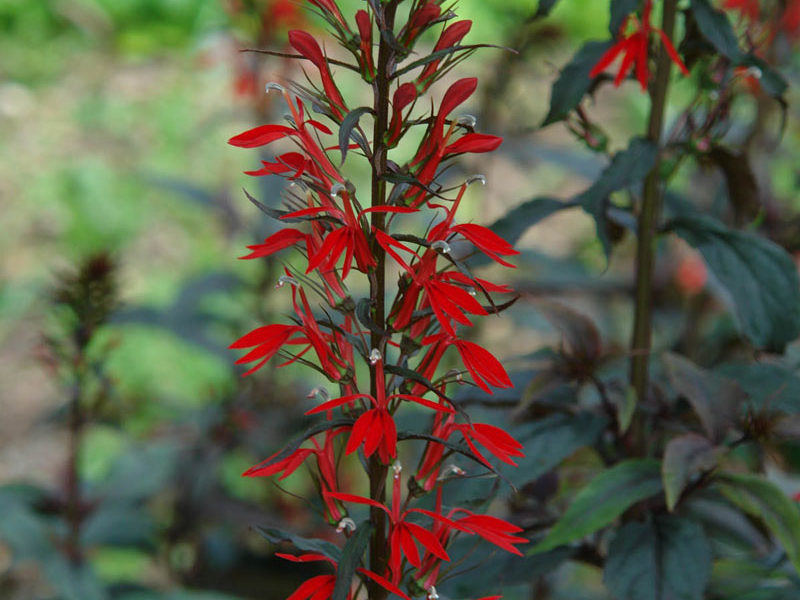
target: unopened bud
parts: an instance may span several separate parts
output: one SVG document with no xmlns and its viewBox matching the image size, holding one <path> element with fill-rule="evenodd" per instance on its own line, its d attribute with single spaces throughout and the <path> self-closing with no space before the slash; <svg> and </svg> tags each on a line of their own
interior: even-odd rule
<svg viewBox="0 0 800 600">
<path fill-rule="evenodd" d="M 448 254 L 452 251 L 448 243 L 442 240 L 438 240 L 434 242 L 429 246 L 433 249 L 440 250 L 444 254 Z"/>
<path fill-rule="evenodd" d="M 482 174 L 476 174 L 469 177 L 465 182 L 466 185 L 469 185 L 475 182 L 479 182 L 483 185 L 486 185 L 486 177 Z"/>
<path fill-rule="evenodd" d="M 373 365 L 377 364 L 382 358 L 382 354 L 381 353 L 377 348 L 373 348 L 370 353 L 369 358 L 370 364 Z"/>
<path fill-rule="evenodd" d="M 339 522 L 336 529 L 336 533 L 342 533 L 346 529 L 353 532 L 357 529 L 356 524 L 353 519 L 347 517 L 343 517 Z"/>
</svg>

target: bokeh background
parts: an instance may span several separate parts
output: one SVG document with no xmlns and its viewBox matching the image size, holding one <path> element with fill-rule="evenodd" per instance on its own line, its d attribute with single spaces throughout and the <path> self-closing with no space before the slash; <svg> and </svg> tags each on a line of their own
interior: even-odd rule
<svg viewBox="0 0 800 600">
<path fill-rule="evenodd" d="M 264 370 L 241 380 L 226 345 L 256 325 L 280 318 L 287 296 L 271 293 L 281 265 L 235 259 L 275 228 L 244 196 L 242 188 L 277 206 L 282 181 L 241 174 L 258 166 L 257 152 L 228 147 L 227 138 L 256 125 L 281 119 L 282 106 L 264 92 L 264 83 L 301 75 L 296 63 L 240 50 L 247 48 L 283 49 L 288 28 L 319 30 L 320 24 L 297 4 L 275 0 L 0 0 L 0 485 L 0 599 L 284 598 L 304 574 L 270 558 L 273 549 L 252 527 L 276 525 L 305 533 L 325 528 L 312 509 L 267 481 L 241 478 L 242 471 L 271 454 L 303 424 L 301 398 L 317 383 L 300 370 Z M 538 128 L 547 111 L 549 88 L 562 65 L 585 40 L 607 38 L 607 0 L 562 1 L 547 21 L 526 22 L 536 7 L 531 0 L 459 0 L 459 15 L 475 22 L 467 40 L 517 48 L 518 55 L 490 48 L 461 65 L 453 76 L 479 75 L 482 91 L 469 102 L 481 130 L 506 137 L 499 153 L 467 160 L 462 169 L 487 175 L 486 187 L 472 192 L 468 217 L 489 224 L 526 199 L 544 195 L 566 198 L 586 187 L 605 163 L 573 139 L 563 125 Z M 608 268 L 588 216 L 570 211 L 529 230 L 518 245 L 524 251 L 511 283 L 531 297 L 558 297 L 592 315 L 606 338 L 625 345 L 630 327 L 630 240 L 622 240 Z M 91 367 L 84 391 L 88 405 L 77 463 L 87 505 L 82 541 L 88 567 L 78 576 L 66 569 L 58 543 L 64 526 L 55 516 L 68 488 L 70 432 L 67 406 L 74 390 L 69 359 L 58 354 L 59 341 L 72 335 L 74 324 L 57 300 L 78 272 L 99 261 L 115 292 L 109 322 L 96 331 L 85 354 Z M 559 336 L 524 298 L 509 317 L 484 323 L 479 338 L 523 378 L 530 370 L 530 354 Z M 754 172 L 766 185 L 768 200 L 792 211 L 797 207 L 798 141 L 795 104 L 791 101 L 782 145 L 754 153 Z M 663 331 L 685 327 L 685 310 L 706 280 L 702 267 L 689 249 L 678 243 L 667 249 L 658 280 L 673 304 L 659 315 Z M 619 149 L 645 125 L 647 102 L 634 83 L 600 93 L 594 117 L 612 134 L 612 147 Z M 604 598 L 598 580 L 578 575 L 555 598 Z M 311 497 L 311 481 L 302 472 L 281 483 L 292 495 Z M 702 181 L 710 205 L 725 183 L 722 173 L 710 172 Z M 783 50 L 784 76 L 797 80 L 798 56 Z M 743 127 L 761 113 L 755 101 L 737 108 Z M 767 110 L 764 133 L 777 143 L 776 112 Z M 359 6 L 358 0 L 341 0 L 342 6 Z M 678 185 L 693 184 L 689 173 Z"/>
</svg>

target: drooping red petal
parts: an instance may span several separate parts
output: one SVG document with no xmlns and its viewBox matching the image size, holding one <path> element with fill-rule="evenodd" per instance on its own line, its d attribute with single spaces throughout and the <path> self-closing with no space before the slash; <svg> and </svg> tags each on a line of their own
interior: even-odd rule
<svg viewBox="0 0 800 600">
<path fill-rule="evenodd" d="M 285 228 L 266 238 L 262 244 L 247 246 L 251 250 L 250 254 L 240 257 L 242 259 L 252 259 L 266 257 L 306 239 L 308 234 L 290 228 Z"/>
<path fill-rule="evenodd" d="M 249 130 L 230 138 L 227 142 L 231 145 L 244 148 L 252 148 L 266 145 L 278 139 L 292 135 L 296 135 L 297 131 L 287 126 L 272 124 L 268 124 Z"/>
<path fill-rule="evenodd" d="M 369 570 L 360 567 L 357 568 L 357 572 L 376 582 L 389 592 L 398 596 L 399 596 L 405 600 L 412 600 L 405 594 L 399 588 L 383 577 Z"/>
<path fill-rule="evenodd" d="M 445 155 L 463 153 L 484 153 L 493 151 L 501 145 L 503 141 L 502 137 L 485 134 L 472 133 L 468 133 L 451 144 L 445 147 L 443 153 Z"/>
</svg>

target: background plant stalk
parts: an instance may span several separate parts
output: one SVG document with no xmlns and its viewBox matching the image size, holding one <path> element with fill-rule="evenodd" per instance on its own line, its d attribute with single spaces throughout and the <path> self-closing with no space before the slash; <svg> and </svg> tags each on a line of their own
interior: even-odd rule
<svg viewBox="0 0 800 600">
<path fill-rule="evenodd" d="M 634 329 L 631 344 L 631 356 L 630 379 L 640 403 L 646 399 L 649 382 L 649 363 L 652 341 L 652 290 L 658 222 L 660 217 L 663 192 L 660 175 L 661 161 L 660 155 L 644 181 L 642 204 L 638 219 L 636 264 Z M 672 62 L 661 43 L 656 60 L 657 65 L 654 79 L 649 90 L 651 101 L 647 137 L 657 147 L 661 145 L 664 116 Z M 677 0 L 663 0 L 662 29 L 668 38 L 672 41 L 677 11 Z"/>
</svg>

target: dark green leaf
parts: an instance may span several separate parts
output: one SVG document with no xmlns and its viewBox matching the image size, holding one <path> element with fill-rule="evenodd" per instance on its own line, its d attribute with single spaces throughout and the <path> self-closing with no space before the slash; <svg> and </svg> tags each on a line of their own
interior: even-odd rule
<svg viewBox="0 0 800 600">
<path fill-rule="evenodd" d="M 747 396 L 737 383 L 694 365 L 690 360 L 676 354 L 668 353 L 662 357 L 667 373 L 673 386 L 679 394 L 686 398 L 698 416 L 709 438 L 716 442 L 721 442 L 735 422 L 739 406 Z"/>
<path fill-rule="evenodd" d="M 354 135 L 354 129 L 358 124 L 360 118 L 366 113 L 374 113 L 373 109 L 369 107 L 360 107 L 350 111 L 344 118 L 340 126 L 338 137 L 339 147 L 342 157 L 341 163 L 344 164 L 351 138 L 355 140 L 363 150 L 365 143 L 361 135 Z"/>
<path fill-rule="evenodd" d="M 557 414 L 537 421 L 515 433 L 515 437 L 525 446 L 525 457 L 518 460 L 519 467 L 511 472 L 511 477 L 520 484 L 535 480 L 552 469 L 565 459 L 581 448 L 595 443 L 608 423 L 608 419 L 587 413 L 581 413 L 575 416 Z"/>
<path fill-rule="evenodd" d="M 610 545 L 604 572 L 604 582 L 617 600 L 702 600 L 711 573 L 712 559 L 711 549 L 701 526 L 691 520 L 665 515 L 645 523 L 631 522 L 621 528 Z"/>
<path fill-rule="evenodd" d="M 492 230 L 513 245 L 529 228 L 558 211 L 576 206 L 576 204 L 548 197 L 539 197 L 525 202 L 509 211 L 505 216 L 499 219 L 490 226 Z"/>
<path fill-rule="evenodd" d="M 367 520 L 358 525 L 354 534 L 349 538 L 342 551 L 342 556 L 337 568 L 336 581 L 330 600 L 346 600 L 349 596 L 353 578 L 357 568 L 361 565 L 362 556 L 368 544 L 373 528 L 372 524 Z"/>
<path fill-rule="evenodd" d="M 112 504 L 107 502 L 91 513 L 84 523 L 81 532 L 81 542 L 85 547 L 102 546 L 130 547 L 141 546 L 146 546 L 154 540 L 155 534 L 155 524 L 150 516 L 140 507 L 116 504 Z"/>
<path fill-rule="evenodd" d="M 695 433 L 689 433 L 674 438 L 669 441 L 665 449 L 662 467 L 662 475 L 667 506 L 670 511 L 674 510 L 683 491 L 693 478 L 699 474 L 713 468 L 716 463 L 716 456 L 714 448 L 709 440 Z"/>
<path fill-rule="evenodd" d="M 560 0 L 539 0 L 538 4 L 537 9 L 531 20 L 536 20 L 548 16 L 558 2 Z"/>
<path fill-rule="evenodd" d="M 742 53 L 739 48 L 737 37 L 725 12 L 715 9 L 708 0 L 691 0 L 691 9 L 699 29 L 708 42 L 721 54 L 736 62 L 740 59 Z"/>
<path fill-rule="evenodd" d="M 789 413 L 800 412 L 800 376 L 782 364 L 764 362 L 756 363 L 726 363 L 716 370 L 723 375 L 737 381 L 749 396 L 749 402 L 758 410 L 782 411 Z"/>
<path fill-rule="evenodd" d="M 607 219 L 606 212 L 609 202 L 609 197 L 611 193 L 631 186 L 639 182 L 648 174 L 655 164 L 658 154 L 658 149 L 653 143 L 642 138 L 634 138 L 627 149 L 619 152 L 614 156 L 610 164 L 590 187 L 575 198 L 575 202 L 579 203 L 595 220 L 597 233 L 602 244 L 607 258 L 610 254 L 611 244 L 607 230 Z"/>
<path fill-rule="evenodd" d="M 176 464 L 178 447 L 174 444 L 166 442 L 136 445 L 126 449 L 115 462 L 108 479 L 103 483 L 102 492 L 106 497 L 131 502 L 151 497 L 163 489 L 167 484 L 173 480 Z"/>
<path fill-rule="evenodd" d="M 594 41 L 586 43 L 563 69 L 552 88 L 549 111 L 541 126 L 543 127 L 565 119 L 570 112 L 579 105 L 583 98 L 590 88 L 592 83 L 589 73 L 602 56 L 612 45 L 612 40 L 606 41 Z"/>
<path fill-rule="evenodd" d="M 638 9 L 640 5 L 640 0 L 611 0 L 610 10 L 609 31 L 612 37 L 616 38 L 619 34 L 620 28 L 627 17 L 629 15 Z"/>
<path fill-rule="evenodd" d="M 757 346 L 777 351 L 781 350 L 800 333 L 800 282 L 794 262 L 786 251 L 772 242 L 750 233 L 730 229 L 714 219 L 698 215 L 678 217 L 671 222 L 671 227 L 687 242 L 701 252 L 709 268 L 730 296 L 741 332 Z"/>
<path fill-rule="evenodd" d="M 632 459 L 620 463 L 596 476 L 592 481 L 578 492 L 573 502 L 551 530 L 544 540 L 532 549 L 533 553 L 546 551 L 577 540 L 610 524 L 628 508 L 635 503 L 660 493 L 662 489 L 660 462 L 654 459 Z"/>
<path fill-rule="evenodd" d="M 733 506 L 720 494 L 712 490 L 704 489 L 686 498 L 681 507 L 681 513 L 689 516 L 702 523 L 708 535 L 714 540 L 726 545 L 747 552 L 753 550 L 760 555 L 766 555 L 769 550 L 769 544 L 760 530 L 737 508 Z"/>
<path fill-rule="evenodd" d="M 342 553 L 339 547 L 330 542 L 320 539 L 312 538 L 312 539 L 300 537 L 289 532 L 274 528 L 255 527 L 256 531 L 266 539 L 274 544 L 278 544 L 286 542 L 290 543 L 298 549 L 303 551 L 322 554 L 334 560 L 338 563 L 341 559 Z"/>
<path fill-rule="evenodd" d="M 738 475 L 725 473 L 719 476 L 720 482 L 720 491 L 734 504 L 752 516 L 763 521 L 781 543 L 796 570 L 800 573 L 800 508 L 776 485 L 756 475 Z"/>
<path fill-rule="evenodd" d="M 48 580 L 58 592 L 57 599 L 62 600 L 106 600 L 108 596 L 102 584 L 87 564 L 74 565 L 61 555 L 53 555 L 42 564 Z"/>
</svg>

